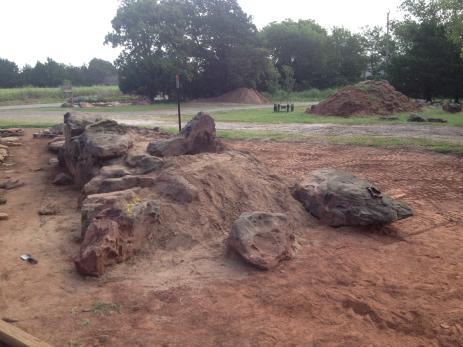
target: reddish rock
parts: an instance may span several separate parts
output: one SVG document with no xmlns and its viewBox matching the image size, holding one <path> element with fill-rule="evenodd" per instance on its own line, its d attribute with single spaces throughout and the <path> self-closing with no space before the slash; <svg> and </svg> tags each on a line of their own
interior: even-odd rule
<svg viewBox="0 0 463 347">
<path fill-rule="evenodd" d="M 79 255 L 75 260 L 75 264 L 78 272 L 84 275 L 95 276 L 101 276 L 105 271 L 108 266 L 125 261 L 143 248 L 150 233 L 152 233 L 159 218 L 159 202 L 153 201 L 142 203 L 137 199 L 132 200 L 118 201 L 111 206 L 103 210 L 93 218 L 89 226 L 85 232 Z"/>
<path fill-rule="evenodd" d="M 295 236 L 287 230 L 287 216 L 284 214 L 280 214 L 261 212 L 243 213 L 233 224 L 228 243 L 230 247 L 244 258 L 248 262 L 261 269 L 268 270 L 277 266 L 281 261 L 290 259 L 294 256 L 295 248 Z"/>
</svg>

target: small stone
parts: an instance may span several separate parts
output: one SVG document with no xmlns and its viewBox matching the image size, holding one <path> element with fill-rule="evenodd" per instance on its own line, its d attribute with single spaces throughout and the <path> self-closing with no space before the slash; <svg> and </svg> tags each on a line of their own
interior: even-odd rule
<svg viewBox="0 0 463 347">
<path fill-rule="evenodd" d="M 51 202 L 47 201 L 43 203 L 39 211 L 38 212 L 39 215 L 44 216 L 50 216 L 55 215 L 59 213 L 59 207 L 55 204 Z"/>
<path fill-rule="evenodd" d="M 57 167 L 59 164 L 59 160 L 56 158 L 51 158 L 49 161 L 49 165 L 53 167 Z"/>
<path fill-rule="evenodd" d="M 8 214 L 4 213 L 0 213 L 0 221 L 4 220 L 8 220 L 9 218 Z"/>
<path fill-rule="evenodd" d="M 0 182 L 0 188 L 3 189 L 9 190 L 14 189 L 20 187 L 24 185 L 24 183 L 18 179 L 9 178 L 1 181 Z"/>
<path fill-rule="evenodd" d="M 449 329 L 452 327 L 450 325 L 443 323 L 440 324 L 441 328 L 445 329 Z"/>
<path fill-rule="evenodd" d="M 5 197 L 1 196 L 0 197 L 0 205 L 3 205 L 7 203 L 7 199 Z"/>
<path fill-rule="evenodd" d="M 73 181 L 72 177 L 65 173 L 60 173 L 54 178 L 53 183 L 53 184 L 61 186 L 70 185 L 74 182 Z"/>
</svg>

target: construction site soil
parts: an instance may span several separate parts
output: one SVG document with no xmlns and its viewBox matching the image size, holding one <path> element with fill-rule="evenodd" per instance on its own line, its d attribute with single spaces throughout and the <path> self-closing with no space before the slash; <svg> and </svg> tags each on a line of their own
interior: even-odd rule
<svg viewBox="0 0 463 347">
<path fill-rule="evenodd" d="M 226 250 L 225 244 L 216 239 L 211 243 L 193 242 L 186 234 L 158 247 L 148 244 L 144 250 L 127 262 L 111 268 L 100 278 L 88 278 L 77 275 L 73 260 L 79 249 L 80 213 L 77 205 L 81 193 L 71 187 L 57 187 L 50 183 L 56 171 L 48 163 L 52 155 L 47 152 L 47 140 L 32 140 L 33 130 L 26 130 L 22 146 L 12 147 L 7 165 L 0 167 L 0 178 L 11 176 L 21 179 L 26 185 L 6 192 L 7 203 L 0 210 L 9 214 L 9 220 L 0 222 L 0 317 L 49 343 L 58 346 L 313 346 L 458 346 L 463 344 L 463 263 L 463 237 L 461 226 L 463 222 L 463 161 L 460 157 L 422 152 L 361 147 L 249 141 L 225 143 L 231 150 L 250 152 L 274 174 L 289 181 L 303 177 L 307 172 L 324 167 L 344 169 L 377 183 L 384 193 L 407 202 L 415 210 L 415 216 L 379 230 L 344 227 L 336 229 L 320 225 L 316 219 L 307 216 L 305 231 L 299 234 L 299 248 L 296 258 L 267 273 L 254 269 Z M 61 210 L 56 216 L 41 216 L 37 213 L 45 201 L 53 201 Z M 220 171 L 211 178 L 211 190 L 227 189 L 221 186 Z M 185 211 L 173 210 L 169 222 L 177 221 L 181 227 Z M 20 260 L 20 254 L 31 253 L 39 263 L 34 265 Z M 227 222 L 238 217 L 239 211 L 224 207 Z M 231 165 L 218 153 L 220 160 L 215 166 Z M 262 194 L 256 189 L 247 191 L 248 196 Z M 207 240 L 207 230 L 202 230 L 201 240 Z M 207 217 L 198 212 L 198 224 Z M 300 214 L 295 208 L 292 216 Z"/>
<path fill-rule="evenodd" d="M 267 99 L 260 93 L 257 90 L 248 88 L 238 88 L 238 89 L 228 92 L 220 96 L 203 100 L 197 100 L 200 102 L 226 103 L 248 104 L 253 105 L 259 105 L 270 104 L 271 102 Z"/>
<path fill-rule="evenodd" d="M 307 113 L 330 116 L 343 116 L 345 117 L 355 115 L 391 115 L 396 113 L 416 111 L 418 109 L 415 103 L 411 101 L 408 97 L 394 89 L 395 88 L 386 81 L 365 81 L 357 84 L 344 87 L 326 99 L 308 109 Z"/>
</svg>

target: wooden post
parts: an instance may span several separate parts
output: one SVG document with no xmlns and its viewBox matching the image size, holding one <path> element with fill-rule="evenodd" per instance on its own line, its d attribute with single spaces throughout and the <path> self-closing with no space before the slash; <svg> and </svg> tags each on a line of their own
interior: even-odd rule
<svg viewBox="0 0 463 347">
<path fill-rule="evenodd" d="M 0 319 L 0 341 L 11 347 L 53 347 L 48 344 L 41 341 L 35 337 L 29 334 L 13 325 L 6 322 Z"/>
</svg>

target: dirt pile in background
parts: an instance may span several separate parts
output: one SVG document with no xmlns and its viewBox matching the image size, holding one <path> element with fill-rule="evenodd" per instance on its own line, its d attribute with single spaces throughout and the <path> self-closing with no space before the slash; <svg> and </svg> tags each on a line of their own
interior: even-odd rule
<svg viewBox="0 0 463 347">
<path fill-rule="evenodd" d="M 218 97 L 204 100 L 204 101 L 211 102 L 229 103 L 248 104 L 254 104 L 259 105 L 268 104 L 272 103 L 267 99 L 260 93 L 254 89 L 244 88 L 238 88 L 238 89 L 228 92 Z"/>
<path fill-rule="evenodd" d="M 373 115 L 388 115 L 401 112 L 417 111 L 417 106 L 403 94 L 397 91 L 386 81 L 366 81 L 353 85 L 347 86 L 341 89 L 333 95 L 324 100 L 317 105 L 310 107 L 305 113 L 330 116 Z"/>
</svg>

